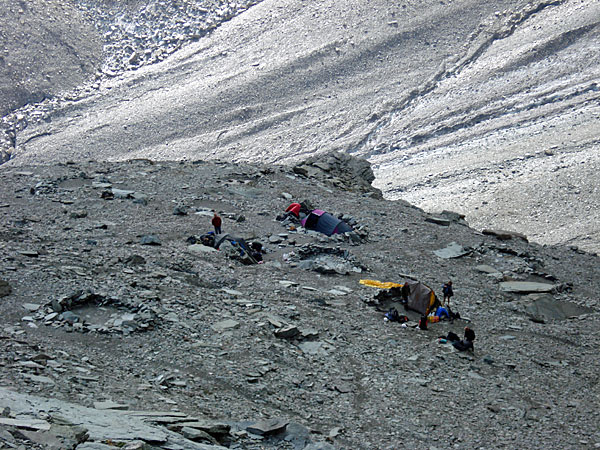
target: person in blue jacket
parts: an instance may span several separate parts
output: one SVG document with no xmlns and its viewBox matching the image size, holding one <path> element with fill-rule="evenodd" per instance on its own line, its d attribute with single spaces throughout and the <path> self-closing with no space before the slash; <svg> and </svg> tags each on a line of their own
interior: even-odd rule
<svg viewBox="0 0 600 450">
<path fill-rule="evenodd" d="M 453 295 L 452 281 L 449 281 L 442 286 L 443 298 L 443 305 L 446 306 L 450 307 L 450 300 Z"/>
</svg>

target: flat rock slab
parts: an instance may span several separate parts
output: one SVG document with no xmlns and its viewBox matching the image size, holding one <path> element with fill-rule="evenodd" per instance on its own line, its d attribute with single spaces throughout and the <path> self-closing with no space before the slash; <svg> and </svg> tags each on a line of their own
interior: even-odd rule
<svg viewBox="0 0 600 450">
<path fill-rule="evenodd" d="M 154 417 L 164 417 L 185 418 L 189 416 L 184 413 L 179 412 L 167 411 L 127 411 L 127 415 L 139 417 L 153 418 Z"/>
<path fill-rule="evenodd" d="M 459 244 L 455 242 L 451 242 L 447 247 L 433 251 L 434 254 L 439 257 L 445 259 L 452 259 L 461 257 L 469 254 L 471 251 L 465 248 Z"/>
<path fill-rule="evenodd" d="M 192 421 L 183 422 L 177 425 L 185 427 L 197 429 L 201 430 L 211 435 L 216 436 L 225 435 L 229 434 L 231 427 L 229 424 L 222 422 L 215 422 L 203 420 L 198 420 Z"/>
<path fill-rule="evenodd" d="M 534 300 L 526 307 L 526 312 L 533 321 L 543 322 L 551 320 L 564 320 L 571 317 L 576 317 L 585 314 L 591 313 L 594 310 L 571 302 L 557 300 L 550 296 L 545 296 Z"/>
<path fill-rule="evenodd" d="M 298 346 L 302 351 L 307 354 L 316 355 L 327 356 L 328 353 L 324 346 L 324 343 L 320 341 L 307 341 L 299 343 Z"/>
<path fill-rule="evenodd" d="M 479 272 L 489 274 L 493 274 L 500 273 L 500 271 L 499 271 L 493 267 L 488 265 L 478 265 L 474 268 Z"/>
<path fill-rule="evenodd" d="M 110 410 L 99 410 L 86 407 L 60 400 L 45 398 L 16 392 L 0 387 L 0 408 L 9 407 L 12 413 L 22 416 L 27 415 L 31 416 L 30 420 L 21 419 L 24 426 L 28 425 L 43 427 L 38 429 L 46 430 L 45 421 L 38 419 L 42 415 L 47 415 L 48 411 L 75 425 L 78 425 L 88 430 L 89 438 L 86 443 L 87 447 L 80 447 L 88 450 L 103 449 L 95 444 L 109 441 L 130 441 L 139 440 L 152 444 L 159 444 L 164 448 L 179 448 L 193 450 L 223 450 L 225 447 L 192 442 L 176 433 L 159 426 L 146 423 L 139 417 L 129 415 L 125 412 Z M 14 420 L 16 419 L 0 418 L 4 420 Z"/>
<path fill-rule="evenodd" d="M 29 420 L 25 419 L 16 419 L 0 417 L 0 425 L 11 426 L 22 429 L 32 430 L 39 431 L 46 431 L 50 430 L 51 426 L 47 421 L 43 420 L 33 419 Z"/>
<path fill-rule="evenodd" d="M 30 303 L 25 303 L 21 305 L 26 309 L 31 312 L 33 312 L 37 311 L 40 307 L 42 305 Z"/>
<path fill-rule="evenodd" d="M 221 321 L 213 325 L 212 328 L 214 331 L 221 332 L 227 330 L 229 330 L 239 328 L 240 324 L 240 323 L 232 319 L 226 319 L 228 320 Z"/>
<path fill-rule="evenodd" d="M 129 408 L 128 405 L 124 404 L 120 404 L 115 402 L 109 401 L 100 401 L 98 402 L 94 402 L 94 408 L 100 410 L 126 410 Z"/>
<path fill-rule="evenodd" d="M 507 281 L 499 283 L 501 290 L 505 292 L 514 293 L 547 293 L 552 291 L 556 286 L 552 284 L 526 281 Z"/>
</svg>

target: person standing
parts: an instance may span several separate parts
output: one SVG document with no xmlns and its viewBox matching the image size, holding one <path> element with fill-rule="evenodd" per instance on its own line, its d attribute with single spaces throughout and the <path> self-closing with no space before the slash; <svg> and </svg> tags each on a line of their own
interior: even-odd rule
<svg viewBox="0 0 600 450">
<path fill-rule="evenodd" d="M 443 305 L 448 305 L 446 306 L 450 307 L 450 300 L 453 295 L 452 281 L 448 281 L 448 282 L 444 284 L 442 288 L 443 296 Z"/>
<path fill-rule="evenodd" d="M 217 235 L 221 234 L 221 230 L 222 220 L 220 216 L 218 215 L 216 211 L 215 211 L 211 222 Z"/>
</svg>

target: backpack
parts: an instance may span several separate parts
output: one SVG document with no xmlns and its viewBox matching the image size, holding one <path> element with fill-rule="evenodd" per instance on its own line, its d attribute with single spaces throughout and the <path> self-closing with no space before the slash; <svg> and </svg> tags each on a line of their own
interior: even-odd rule
<svg viewBox="0 0 600 450">
<path fill-rule="evenodd" d="M 390 308 L 390 309 L 385 315 L 385 316 L 389 321 L 393 322 L 398 321 L 400 320 L 398 310 L 397 312 L 396 308 Z"/>
</svg>

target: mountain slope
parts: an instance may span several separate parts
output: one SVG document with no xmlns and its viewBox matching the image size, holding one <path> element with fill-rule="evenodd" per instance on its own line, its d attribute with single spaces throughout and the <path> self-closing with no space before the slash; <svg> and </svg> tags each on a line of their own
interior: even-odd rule
<svg viewBox="0 0 600 450">
<path fill-rule="evenodd" d="M 351 1 L 307 3 L 299 0 L 276 0 L 258 4 L 168 60 L 105 83 L 98 94 L 73 103 L 54 113 L 50 122 L 29 128 L 19 138 L 14 164 L 72 159 L 122 160 L 133 157 L 160 159 L 220 158 L 239 161 L 289 162 L 310 154 L 337 149 L 368 157 L 374 164 L 378 185 L 390 198 L 404 198 L 428 209 L 457 209 L 479 228 L 491 225 L 519 230 L 544 243 L 574 243 L 594 252 L 599 249 L 597 210 L 600 196 L 596 195 L 598 145 L 596 136 L 599 62 L 597 57 L 599 4 L 593 1 L 483 2 L 472 1 L 400 3 Z M 519 187 L 542 194 L 525 199 L 512 194 Z M 558 206 L 565 213 L 543 215 Z"/>
</svg>

